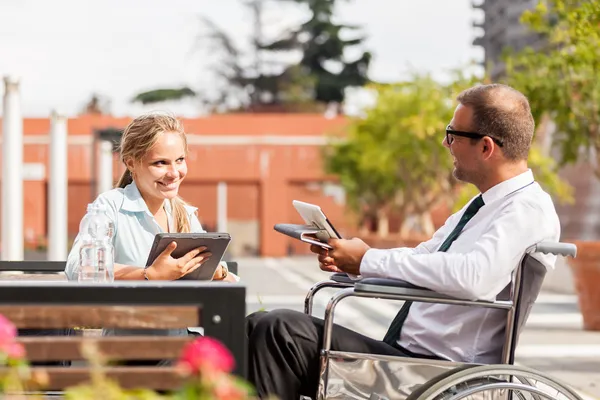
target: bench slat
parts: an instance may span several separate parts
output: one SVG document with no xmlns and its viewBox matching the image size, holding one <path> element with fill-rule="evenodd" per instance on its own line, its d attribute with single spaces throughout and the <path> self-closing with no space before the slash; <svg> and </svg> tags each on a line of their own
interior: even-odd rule
<svg viewBox="0 0 600 400">
<path fill-rule="evenodd" d="M 163 329 L 185 328 L 192 326 L 199 326 L 199 311 L 197 307 L 191 306 L 69 306 L 19 306 L 14 305 L 10 306 L 0 306 L 0 313 L 13 322 L 18 329 L 46 329 L 82 327 L 93 328 L 118 328 Z"/>
<path fill-rule="evenodd" d="M 91 338 L 78 336 L 46 337 L 19 337 L 18 341 L 24 345 L 28 360 L 35 361 L 80 360 L 84 359 L 81 350 L 82 344 L 87 341 L 96 341 L 99 351 L 110 360 L 134 360 L 175 359 L 179 357 L 185 344 L 194 340 L 194 337 L 140 336 L 112 337 L 103 337 Z"/>
<path fill-rule="evenodd" d="M 116 380 L 123 388 L 144 388 L 158 390 L 172 390 L 180 388 L 183 382 L 183 378 L 178 373 L 176 367 L 110 367 L 105 369 L 106 377 Z M 57 367 L 53 368 L 33 367 L 32 371 L 42 370 L 46 372 L 49 378 L 49 383 L 44 389 L 49 391 L 56 390 L 60 390 L 90 381 L 90 370 L 82 367 Z"/>
</svg>

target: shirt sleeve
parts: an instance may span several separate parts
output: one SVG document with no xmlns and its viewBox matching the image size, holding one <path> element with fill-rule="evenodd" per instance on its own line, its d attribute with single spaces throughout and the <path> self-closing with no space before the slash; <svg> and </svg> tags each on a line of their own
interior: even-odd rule
<svg viewBox="0 0 600 400">
<path fill-rule="evenodd" d="M 458 220 L 460 212 L 458 212 L 449 217 L 443 226 L 438 229 L 430 239 L 413 248 L 403 247 L 383 250 L 377 249 L 369 249 L 362 258 L 360 268 L 361 276 L 351 276 L 352 279 L 359 279 L 365 277 L 389 277 L 385 274 L 379 275 L 382 272 L 378 266 L 382 262 L 381 260 L 387 253 L 404 254 L 427 254 L 435 252 L 440 245 L 445 237 L 450 232 L 451 228 Z"/>
<path fill-rule="evenodd" d="M 534 204 L 522 203 L 510 203 L 501 210 L 490 225 L 482 234 L 469 253 L 436 252 L 433 248 L 433 243 L 425 244 L 425 248 L 432 252 L 410 252 L 393 250 L 369 250 L 363 258 L 360 268 L 361 274 L 366 277 L 383 277 L 404 280 L 415 285 L 427 288 L 453 297 L 473 300 L 477 299 L 492 301 L 510 281 L 513 272 L 527 248 L 545 239 L 545 232 L 554 231 L 540 207 Z M 443 232 L 438 236 L 444 236 Z"/>
<path fill-rule="evenodd" d="M 67 258 L 67 262 L 65 268 L 65 274 L 68 280 L 73 281 L 77 280 L 77 275 L 80 262 L 80 255 L 79 253 L 81 245 L 81 232 L 78 232 Z M 117 212 L 116 205 L 111 201 L 106 198 L 106 196 L 101 195 L 92 203 L 95 205 L 102 205 L 106 207 L 106 214 L 112 221 L 114 225 L 114 230 L 112 240 L 114 245 L 115 237 L 117 233 Z"/>
</svg>

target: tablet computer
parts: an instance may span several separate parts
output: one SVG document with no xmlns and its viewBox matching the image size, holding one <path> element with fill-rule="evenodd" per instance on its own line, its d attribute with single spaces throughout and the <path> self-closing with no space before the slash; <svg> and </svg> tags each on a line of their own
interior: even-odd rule
<svg viewBox="0 0 600 400">
<path fill-rule="evenodd" d="M 201 266 L 192 272 L 178 279 L 181 280 L 211 280 L 218 267 L 231 240 L 229 233 L 220 233 L 207 232 L 203 233 L 160 233 L 156 234 L 146 263 L 146 267 L 150 266 L 166 247 L 170 243 L 174 241 L 178 244 L 172 255 L 173 258 L 180 258 L 190 251 L 199 247 L 206 246 L 207 250 L 212 253 L 211 257 Z"/>
<path fill-rule="evenodd" d="M 308 225 L 310 225 L 320 229 L 326 232 L 327 237 L 316 235 L 315 238 L 321 242 L 326 243 L 329 238 L 341 239 L 341 236 L 318 205 L 308 203 L 296 200 L 293 200 L 293 205 L 304 221 Z"/>
</svg>

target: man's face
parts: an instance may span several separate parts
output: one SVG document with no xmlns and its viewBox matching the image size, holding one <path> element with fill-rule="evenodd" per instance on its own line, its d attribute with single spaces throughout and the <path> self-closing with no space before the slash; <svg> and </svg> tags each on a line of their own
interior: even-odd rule
<svg viewBox="0 0 600 400">
<path fill-rule="evenodd" d="M 477 157 L 476 147 L 478 143 L 473 143 L 470 138 L 458 136 L 453 136 L 450 145 L 444 136 L 443 145 L 449 149 L 454 159 L 454 166 L 453 175 L 459 180 L 471 183 L 476 183 L 481 173 L 481 165 Z M 455 110 L 454 115 L 449 125 L 450 128 L 457 131 L 473 132 L 473 112 L 470 107 L 459 104 Z"/>
</svg>

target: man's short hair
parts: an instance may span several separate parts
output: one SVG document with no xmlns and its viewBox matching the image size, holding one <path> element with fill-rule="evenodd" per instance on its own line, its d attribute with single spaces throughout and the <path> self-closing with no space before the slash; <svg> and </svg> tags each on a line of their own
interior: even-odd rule
<svg viewBox="0 0 600 400">
<path fill-rule="evenodd" d="M 514 88 L 500 84 L 490 84 L 486 85 L 478 85 L 465 90 L 458 95 L 457 99 L 461 104 L 473 108 L 473 131 L 501 140 L 503 144 L 502 151 L 506 158 L 514 161 L 527 159 L 535 128 L 535 124 L 527 98 Z"/>
</svg>

